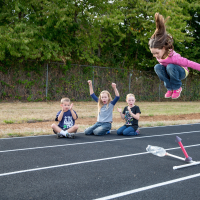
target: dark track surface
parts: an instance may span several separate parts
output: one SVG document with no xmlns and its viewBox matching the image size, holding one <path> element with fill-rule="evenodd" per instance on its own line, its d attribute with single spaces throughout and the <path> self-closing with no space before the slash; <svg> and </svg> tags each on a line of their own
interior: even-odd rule
<svg viewBox="0 0 200 200">
<path fill-rule="evenodd" d="M 109 135 L 103 136 L 87 136 L 78 133 L 76 139 L 66 139 L 68 138 L 56 139 L 56 135 L 35 137 L 0 139 L 0 200 L 29 199 L 47 200 L 66 199 L 72 200 L 77 199 L 90 200 L 109 196 L 129 191 L 133 191 L 130 195 L 120 195 L 113 199 L 133 199 L 142 200 L 147 199 L 178 200 L 199 199 L 200 195 L 199 183 L 200 179 L 200 165 L 174 170 L 173 166 L 186 164 L 185 162 L 168 156 L 162 157 L 155 156 L 146 152 L 146 147 L 149 145 L 163 147 L 168 152 L 177 156 L 184 157 L 182 152 L 175 140 L 175 136 L 180 136 L 188 154 L 195 161 L 200 161 L 200 124 L 159 127 L 141 129 L 141 135 L 132 137 L 117 136 L 114 130 Z M 162 186 L 134 192 L 133 190 L 177 179 L 183 178 L 181 181 L 168 184 L 163 184 Z M 184 177 L 194 175 L 194 177 L 184 180 Z"/>
</svg>

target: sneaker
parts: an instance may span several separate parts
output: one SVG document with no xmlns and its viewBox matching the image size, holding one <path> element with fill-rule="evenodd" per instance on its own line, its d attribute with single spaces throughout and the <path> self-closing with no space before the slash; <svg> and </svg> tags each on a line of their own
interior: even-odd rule
<svg viewBox="0 0 200 200">
<path fill-rule="evenodd" d="M 140 130 L 138 128 L 136 131 L 137 135 L 139 135 L 140 134 Z"/>
<path fill-rule="evenodd" d="M 173 91 L 174 90 L 168 90 L 166 94 L 165 93 L 165 98 L 169 98 L 172 97 Z"/>
<path fill-rule="evenodd" d="M 67 133 L 66 136 L 67 138 L 71 138 L 74 139 L 75 138 L 75 134 L 73 133 Z"/>
<path fill-rule="evenodd" d="M 106 132 L 106 134 L 110 134 L 110 130 Z"/>
<path fill-rule="evenodd" d="M 172 99 L 176 99 L 179 98 L 182 90 L 181 86 L 178 90 L 173 90 Z"/>
<path fill-rule="evenodd" d="M 63 138 L 63 135 L 59 133 L 57 133 L 57 139 L 61 138 L 62 136 Z"/>
</svg>

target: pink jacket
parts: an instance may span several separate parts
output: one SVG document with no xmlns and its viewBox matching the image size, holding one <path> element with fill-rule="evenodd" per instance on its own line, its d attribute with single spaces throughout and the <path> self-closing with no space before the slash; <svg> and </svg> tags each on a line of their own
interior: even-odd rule
<svg viewBox="0 0 200 200">
<path fill-rule="evenodd" d="M 162 65 L 166 67 L 169 64 L 173 64 L 178 65 L 185 68 L 188 72 L 189 71 L 187 67 L 200 71 L 200 64 L 197 63 L 189 60 L 185 58 L 180 56 L 181 55 L 175 52 L 176 51 L 171 51 L 168 57 L 164 59 L 157 59 L 158 62 Z"/>
</svg>

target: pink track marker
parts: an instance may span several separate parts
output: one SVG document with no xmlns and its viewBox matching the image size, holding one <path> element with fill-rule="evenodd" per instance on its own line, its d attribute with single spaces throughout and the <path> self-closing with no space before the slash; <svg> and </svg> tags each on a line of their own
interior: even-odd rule
<svg viewBox="0 0 200 200">
<path fill-rule="evenodd" d="M 185 161 L 188 162 L 192 161 L 192 158 L 188 156 L 188 155 L 181 141 L 182 139 L 177 136 L 176 135 L 176 140 L 174 140 L 178 143 L 182 150 L 186 158 Z"/>
</svg>

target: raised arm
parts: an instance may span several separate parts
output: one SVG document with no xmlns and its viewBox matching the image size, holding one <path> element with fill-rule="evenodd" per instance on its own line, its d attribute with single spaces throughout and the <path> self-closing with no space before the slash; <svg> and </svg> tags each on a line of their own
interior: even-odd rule
<svg viewBox="0 0 200 200">
<path fill-rule="evenodd" d="M 119 97 L 119 93 L 116 87 L 116 84 L 114 83 L 112 83 L 112 86 L 114 90 L 115 94 L 115 95 Z"/>
<path fill-rule="evenodd" d="M 98 102 L 98 97 L 95 96 L 97 95 L 95 95 L 93 90 L 92 81 L 90 80 L 88 80 L 89 88 L 91 97 L 97 102 Z"/>
<path fill-rule="evenodd" d="M 111 102 L 114 106 L 116 104 L 120 97 L 119 98 L 119 93 L 116 87 L 116 84 L 114 83 L 112 83 L 112 87 L 113 87 L 115 93 L 115 97 L 113 101 Z"/>
<path fill-rule="evenodd" d="M 92 81 L 91 80 L 88 80 L 89 87 L 90 93 L 91 96 L 94 92 L 93 90 Z"/>
</svg>

